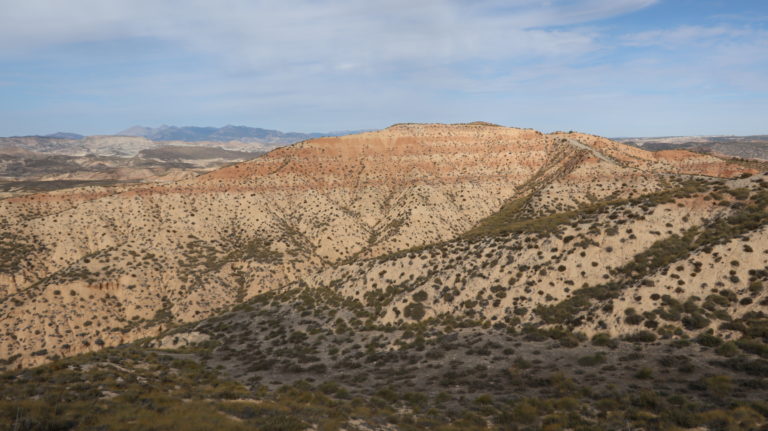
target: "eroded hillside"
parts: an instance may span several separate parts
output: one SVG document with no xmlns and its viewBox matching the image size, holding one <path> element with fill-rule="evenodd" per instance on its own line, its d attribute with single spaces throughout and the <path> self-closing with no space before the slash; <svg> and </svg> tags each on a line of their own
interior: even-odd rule
<svg viewBox="0 0 768 431">
<path fill-rule="evenodd" d="M 377 323 L 395 325 L 424 319 L 475 320 L 519 328 L 563 327 L 590 337 L 601 332 L 616 338 L 649 332 L 655 337 L 714 335 L 730 341 L 741 338 L 752 318 L 764 318 L 768 297 L 763 285 L 768 279 L 768 249 L 766 245 L 768 183 L 764 174 L 731 180 L 696 179 L 676 183 L 667 190 L 635 198 L 603 202 L 574 211 L 533 218 L 494 214 L 458 239 L 330 268 L 304 281 L 312 289 L 330 289 L 372 308 Z"/>
<path fill-rule="evenodd" d="M 688 190 L 687 200 L 667 202 L 649 213 L 640 202 L 650 194 L 664 194 L 688 176 L 731 177 L 755 170 L 714 157 L 679 151 L 651 153 L 594 136 L 572 133 L 548 134 L 479 123 L 459 125 L 396 125 L 382 131 L 335 138 L 321 138 L 278 149 L 254 160 L 233 165 L 193 179 L 124 189 L 89 188 L 0 200 L 0 234 L 3 259 L 0 269 L 0 356 L 14 366 L 34 365 L 55 358 L 127 342 L 159 332 L 176 323 L 199 320 L 256 295 L 305 283 L 311 286 L 332 286 L 351 298 L 365 299 L 393 289 L 400 307 L 381 302 L 382 322 L 395 322 L 411 315 L 410 287 L 401 292 L 394 288 L 417 280 L 429 286 L 424 314 L 461 313 L 473 309 L 491 319 L 533 321 L 533 308 L 568 299 L 571 291 L 601 282 L 659 239 L 705 223 L 717 214 L 729 215 L 729 209 Z M 542 238 L 524 229 L 531 220 L 554 224 L 564 232 Z M 431 248 L 428 255 L 391 257 L 391 253 L 435 243 L 448 244 Z M 575 214 L 582 218 L 562 229 L 561 222 Z M 506 239 L 487 239 L 500 228 Z M 530 288 L 532 295 L 506 293 Z M 464 236 L 487 238 L 481 241 L 457 239 Z M 595 207 L 593 214 L 583 215 L 583 209 Z M 499 254 L 497 265 L 486 262 Z"/>
</svg>

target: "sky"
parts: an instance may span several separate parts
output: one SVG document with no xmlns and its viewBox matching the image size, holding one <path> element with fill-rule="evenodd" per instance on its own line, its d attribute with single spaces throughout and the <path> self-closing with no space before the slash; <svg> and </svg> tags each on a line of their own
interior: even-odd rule
<svg viewBox="0 0 768 431">
<path fill-rule="evenodd" d="M 0 0 L 0 136 L 43 134 L 61 131 L 85 134 L 112 134 L 134 125 L 219 126 L 231 124 L 291 131 L 314 132 L 383 128 L 397 122 L 457 122 L 484 121 L 545 131 L 574 130 L 612 137 L 644 136 L 768 134 L 768 1 L 758 0 L 131 0 Z"/>
</svg>

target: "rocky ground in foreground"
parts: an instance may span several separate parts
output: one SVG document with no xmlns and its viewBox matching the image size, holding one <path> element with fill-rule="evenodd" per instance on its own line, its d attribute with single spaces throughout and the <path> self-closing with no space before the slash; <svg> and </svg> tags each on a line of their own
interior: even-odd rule
<svg viewBox="0 0 768 431">
<path fill-rule="evenodd" d="M 308 290 L 262 295 L 229 313 L 192 326 L 181 327 L 163 337 L 57 361 L 49 365 L 0 375 L 0 422 L 10 429 L 297 430 L 430 430 L 546 430 L 685 429 L 754 430 L 766 427 L 768 362 L 744 343 L 725 342 L 715 337 L 659 337 L 649 330 L 621 339 L 598 333 L 590 339 L 565 329 L 519 328 L 477 321 L 434 320 L 380 327 L 371 324 L 366 306 L 333 293 Z"/>
<path fill-rule="evenodd" d="M 158 337 L 54 362 L 41 367 L 3 373 L 0 418 L 11 429 L 142 429 L 391 430 L 582 429 L 586 430 L 663 429 L 754 430 L 768 425 L 768 329 L 765 243 L 759 235 L 765 227 L 767 199 L 763 175 L 724 182 L 708 180 L 689 182 L 671 192 L 654 194 L 629 202 L 613 202 L 589 211 L 530 219 L 485 220 L 463 238 L 356 263 L 367 270 L 353 273 L 386 276 L 394 267 L 411 268 L 398 282 L 379 280 L 387 289 L 370 288 L 364 295 L 346 294 L 345 286 L 354 285 L 347 263 L 331 271 L 344 277 L 323 287 L 300 282 L 279 291 L 261 294 L 221 315 L 175 328 Z M 562 299 L 528 288 L 529 283 L 502 285 L 489 274 L 510 267 L 522 281 L 522 266 L 539 256 L 520 257 L 521 244 L 536 252 L 553 239 L 577 244 L 577 251 L 596 247 L 588 237 L 565 235 L 580 226 L 610 230 L 610 221 L 626 230 L 633 213 L 627 206 L 647 206 L 640 213 L 646 220 L 698 198 L 723 209 L 714 219 L 657 240 L 608 273 L 609 281 L 572 287 Z M 456 273 L 475 276 L 457 280 L 442 267 L 460 258 L 464 267 Z M 509 297 L 519 306 L 499 313 L 501 302 Z M 476 293 L 471 301 L 459 299 L 465 289 Z M 697 275 L 704 273 L 706 287 L 694 284 Z M 400 317 L 392 318 L 392 307 L 403 310 Z M 456 308 L 443 308 L 444 302 L 461 304 Z M 723 265 L 718 277 L 711 270 Z M 436 283 L 435 277 L 453 281 Z"/>
</svg>

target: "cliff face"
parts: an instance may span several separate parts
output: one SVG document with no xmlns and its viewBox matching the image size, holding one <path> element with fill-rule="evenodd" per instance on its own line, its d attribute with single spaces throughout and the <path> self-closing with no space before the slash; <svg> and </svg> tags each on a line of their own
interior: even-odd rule
<svg viewBox="0 0 768 431">
<path fill-rule="evenodd" d="M 0 200 L 0 251 L 4 257 L 0 270 L 0 358 L 13 358 L 15 366 L 41 363 L 53 355 L 66 355 L 121 343 L 159 332 L 172 322 L 198 320 L 254 295 L 306 279 L 316 284 L 332 278 L 330 266 L 455 238 L 513 202 L 516 217 L 544 215 L 571 210 L 596 201 L 638 196 L 663 189 L 672 177 L 682 174 L 730 177 L 751 171 L 717 158 L 680 151 L 655 154 L 593 136 L 573 133 L 547 135 L 528 129 L 513 129 L 484 124 L 449 125 L 431 124 L 403 124 L 380 131 L 334 138 L 320 138 L 278 149 L 254 160 L 237 164 L 191 179 L 145 186 L 79 189 Z"/>
</svg>

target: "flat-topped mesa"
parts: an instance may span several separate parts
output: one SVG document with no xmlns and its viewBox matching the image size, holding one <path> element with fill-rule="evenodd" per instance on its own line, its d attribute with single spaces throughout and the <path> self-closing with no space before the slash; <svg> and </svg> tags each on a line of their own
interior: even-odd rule
<svg viewBox="0 0 768 431">
<path fill-rule="evenodd" d="M 569 154 L 576 150 L 588 159 L 619 162 L 625 167 L 660 173 L 684 173 L 717 176 L 732 176 L 743 172 L 744 168 L 726 162 L 716 157 L 688 152 L 676 157 L 668 157 L 592 135 L 560 132 L 546 135 L 532 129 L 511 128 L 477 122 L 466 124 L 427 124 L 407 123 L 393 125 L 383 130 L 339 137 L 318 138 L 275 150 L 260 158 L 228 167 L 200 177 L 199 182 L 239 181 L 273 187 L 277 178 L 281 188 L 292 184 L 298 187 L 336 187 L 368 185 L 378 183 L 394 183 L 411 184 L 415 181 L 450 181 L 459 178 L 486 178 L 490 175 L 518 182 L 511 178 L 512 173 L 524 177 L 541 168 L 564 151 Z"/>
<path fill-rule="evenodd" d="M 430 178 L 449 177 L 456 172 L 462 172 L 465 177 L 503 165 L 502 170 L 514 170 L 516 166 L 526 165 L 538 168 L 556 145 L 555 141 L 535 130 L 512 128 L 477 123 L 453 125 L 441 124 L 409 124 L 393 125 L 383 130 L 339 137 L 329 137 L 313 139 L 275 150 L 257 159 L 227 167 L 200 177 L 200 181 L 231 180 L 252 180 L 265 176 L 288 176 L 299 175 L 315 179 L 342 174 L 347 180 L 359 173 L 374 178 L 398 177 L 409 183 L 409 178 L 430 176 Z"/>
<path fill-rule="evenodd" d="M 451 124 L 447 123 L 397 123 L 379 131 L 373 131 L 376 133 L 397 130 L 444 130 L 473 130 L 491 128 L 498 128 L 510 130 L 522 130 L 538 132 L 531 128 L 523 128 L 503 126 L 489 122 L 479 121 L 464 123 L 455 123 Z"/>
<path fill-rule="evenodd" d="M 230 180 L 258 181 L 259 177 L 274 176 L 298 180 L 297 176 L 319 186 L 351 184 L 357 186 L 380 182 L 400 182 L 407 184 L 416 180 L 429 181 L 454 180 L 458 177 L 472 178 L 503 175 L 504 171 L 515 171 L 516 166 L 523 164 L 535 169 L 544 162 L 552 144 L 536 131 L 492 126 L 467 125 L 409 124 L 393 126 L 384 130 L 340 137 L 318 138 L 275 150 L 260 158 L 219 170 L 201 177 L 201 181 Z"/>
<path fill-rule="evenodd" d="M 14 276 L 0 278 L 0 360 L 21 353 L 19 365 L 45 362 L 47 355 L 67 355 L 148 336 L 174 321 L 195 321 L 260 293 L 285 286 L 340 261 L 377 256 L 422 245 L 455 239 L 510 202 L 523 198 L 531 215 L 564 211 L 595 200 L 633 196 L 659 190 L 665 183 L 661 176 L 680 173 L 733 176 L 749 170 L 714 157 L 688 153 L 678 157 L 661 156 L 594 136 L 574 133 L 544 134 L 537 131 L 470 122 L 466 124 L 399 124 L 380 131 L 314 139 L 277 149 L 248 162 L 238 163 L 192 179 L 120 189 L 71 190 L 0 201 L 0 253 L 8 249 L 12 265 L 0 266 L 0 273 Z"/>
</svg>

